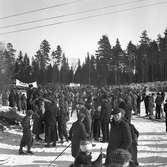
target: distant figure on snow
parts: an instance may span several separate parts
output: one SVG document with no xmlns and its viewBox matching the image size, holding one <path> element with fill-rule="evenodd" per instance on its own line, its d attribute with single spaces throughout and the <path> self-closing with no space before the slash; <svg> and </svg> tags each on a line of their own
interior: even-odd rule
<svg viewBox="0 0 167 167">
<path fill-rule="evenodd" d="M 23 131 L 23 135 L 20 143 L 19 153 L 20 155 L 23 154 L 27 154 L 23 151 L 23 147 L 27 146 L 27 153 L 32 154 L 33 154 L 31 150 L 31 148 L 33 144 L 33 139 L 31 129 L 30 120 L 33 113 L 33 111 L 31 110 L 27 110 L 26 115 L 23 119 L 22 122 Z"/>
</svg>

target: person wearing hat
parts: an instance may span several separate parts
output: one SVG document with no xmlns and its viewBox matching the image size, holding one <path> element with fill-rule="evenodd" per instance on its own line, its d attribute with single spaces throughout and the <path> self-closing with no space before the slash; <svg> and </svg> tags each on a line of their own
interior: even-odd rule
<svg viewBox="0 0 167 167">
<path fill-rule="evenodd" d="M 166 98 L 164 105 L 165 118 L 165 122 L 166 124 L 165 123 L 166 127 L 166 133 L 167 131 L 167 100 Z"/>
<path fill-rule="evenodd" d="M 105 154 L 101 152 L 103 151 L 101 150 L 100 149 L 100 153 L 96 160 L 92 161 L 91 158 L 92 160 L 92 146 L 91 142 L 90 142 L 86 140 L 82 141 L 80 143 L 80 150 L 77 157 L 75 159 L 73 167 L 97 167 L 102 166 L 102 158 L 106 157 L 105 156 Z"/>
<path fill-rule="evenodd" d="M 56 141 L 58 140 L 57 127 L 57 119 L 59 118 L 57 118 L 59 110 L 59 108 L 57 106 L 55 101 L 53 100 L 51 101 L 50 99 L 50 102 L 48 101 L 45 102 L 45 113 L 43 114 L 43 118 L 45 125 L 45 140 L 47 144 L 46 143 L 45 147 L 50 147 L 51 142 L 52 144 L 52 146 L 55 147 L 56 145 Z M 66 133 L 66 138 L 68 138 L 68 136 Z"/>
<path fill-rule="evenodd" d="M 82 110 L 86 109 L 85 108 L 85 102 L 81 97 L 79 100 L 78 98 L 76 104 L 77 102 L 76 107 L 76 108 L 77 118 L 79 114 Z"/>
<path fill-rule="evenodd" d="M 33 119 L 33 124 L 32 133 L 35 134 L 35 140 L 39 141 L 43 139 L 42 138 L 41 139 L 40 134 L 44 133 L 44 126 L 43 119 L 43 115 L 45 111 L 45 104 L 43 99 L 42 98 L 38 98 L 34 100 L 33 103 L 33 112 L 34 110 Z"/>
<path fill-rule="evenodd" d="M 155 108 L 156 111 L 155 115 L 156 119 L 161 119 L 161 115 L 162 109 L 163 98 L 160 94 L 158 91 L 157 96 L 155 100 L 156 107 Z"/>
<path fill-rule="evenodd" d="M 28 111 L 30 109 L 32 109 L 31 100 L 32 102 L 33 94 L 33 85 L 31 84 L 30 83 L 26 93 L 27 95 L 27 107 Z"/>
<path fill-rule="evenodd" d="M 80 142 L 80 150 L 77 157 L 75 159 L 74 163 L 74 167 L 78 167 L 82 166 L 89 167 L 91 166 L 91 161 L 92 157 L 91 155 L 92 145 L 89 141 L 85 140 L 84 140 Z"/>
<path fill-rule="evenodd" d="M 122 118 L 123 120 L 128 123 L 129 127 L 130 127 L 132 139 L 132 143 L 128 149 L 128 150 L 131 154 L 132 158 L 132 161 L 131 161 L 129 166 L 131 167 L 135 167 L 139 166 L 138 160 L 137 157 L 138 151 L 137 147 L 138 143 L 139 132 L 133 124 L 128 121 L 127 117 L 125 117 L 125 111 L 122 109 L 121 108 Z"/>
<path fill-rule="evenodd" d="M 125 116 L 124 116 L 130 124 L 131 120 L 132 114 L 132 109 L 131 108 L 125 101 L 122 97 L 119 97 L 118 101 L 119 105 L 118 103 L 118 108 L 123 108 L 121 109 L 125 110 Z"/>
<path fill-rule="evenodd" d="M 109 143 L 107 148 L 106 161 L 105 163 L 107 164 L 109 160 L 109 156 L 111 152 L 119 148 L 122 149 L 128 150 L 132 143 L 132 137 L 130 128 L 127 122 L 126 122 L 122 119 L 122 115 L 121 111 L 123 111 L 119 108 L 117 108 L 113 110 L 112 113 L 111 127 L 110 132 Z"/>
<path fill-rule="evenodd" d="M 26 116 L 23 118 L 22 123 L 23 130 L 23 134 L 20 144 L 19 152 L 20 156 L 22 154 L 27 154 L 23 151 L 23 147 L 27 146 L 27 153 L 32 154 L 33 154 L 31 150 L 31 148 L 33 144 L 33 139 L 32 135 L 30 122 L 32 114 L 33 114 L 33 111 L 31 110 L 27 110 L 26 112 Z"/>
<path fill-rule="evenodd" d="M 90 138 L 91 136 L 91 125 L 92 121 L 91 110 L 87 110 L 89 109 L 87 107 L 86 109 L 85 102 L 82 98 L 78 101 L 78 114 L 82 114 L 81 113 L 85 115 L 85 119 L 83 121 L 84 127 L 85 125 L 86 132 L 89 136 Z"/>
<path fill-rule="evenodd" d="M 129 165 L 130 160 L 131 162 L 131 155 L 127 150 L 123 149 L 117 149 L 115 150 L 110 152 L 109 156 L 109 160 L 107 164 L 106 163 L 106 167 L 128 167 Z"/>
<path fill-rule="evenodd" d="M 72 155 L 75 159 L 76 158 L 80 150 L 80 143 L 82 140 L 86 140 L 88 136 L 87 132 L 86 131 L 85 127 L 83 123 L 83 121 L 85 118 L 85 114 L 81 113 L 78 116 L 78 120 L 72 124 L 72 127 L 70 128 L 69 135 L 69 139 L 70 139 L 72 144 L 71 149 Z"/>
</svg>

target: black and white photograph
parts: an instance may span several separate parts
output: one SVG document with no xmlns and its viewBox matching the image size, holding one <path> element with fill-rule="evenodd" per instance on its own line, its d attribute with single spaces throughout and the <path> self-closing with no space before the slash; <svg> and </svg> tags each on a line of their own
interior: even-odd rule
<svg viewBox="0 0 167 167">
<path fill-rule="evenodd" d="M 167 167 L 167 0 L 40 0 L 0 0 L 0 166 L 5 167 Z"/>
</svg>

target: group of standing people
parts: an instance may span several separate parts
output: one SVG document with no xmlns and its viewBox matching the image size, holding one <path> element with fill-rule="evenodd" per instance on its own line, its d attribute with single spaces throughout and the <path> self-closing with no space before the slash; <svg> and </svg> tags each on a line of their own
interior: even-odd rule
<svg viewBox="0 0 167 167">
<path fill-rule="evenodd" d="M 139 133 L 135 127 L 131 122 L 133 105 L 131 105 L 130 97 L 126 99 L 130 101 L 126 101 L 125 97 L 131 96 L 132 92 L 125 94 L 120 94 L 115 100 L 113 96 L 107 95 L 107 92 L 102 91 L 100 95 L 94 99 L 97 103 L 93 103 L 91 110 L 86 105 L 91 106 L 87 104 L 87 100 L 85 101 L 85 105 L 77 112 L 78 120 L 74 122 L 70 130 L 70 139 L 72 142 L 72 155 L 75 159 L 74 167 L 79 165 L 79 163 L 88 164 L 92 163 L 89 154 L 83 153 L 84 151 L 81 150 L 80 145 L 82 141 L 94 139 L 95 140 L 100 139 L 102 134 L 102 140 L 97 140 L 99 141 L 108 143 L 108 148 L 107 146 L 105 165 L 109 167 L 113 162 L 112 158 L 113 152 L 117 150 L 117 149 L 121 149 L 131 153 L 132 157 L 132 161 L 130 163 L 131 167 L 138 167 L 137 152 L 137 141 Z M 92 119 L 90 123 L 87 122 L 87 116 L 86 111 L 88 112 L 92 112 Z M 92 133 L 85 127 L 91 124 Z M 95 123 L 97 118 L 96 116 L 97 112 L 99 115 L 99 122 Z"/>
<path fill-rule="evenodd" d="M 164 112 L 163 107 L 164 109 L 165 93 L 163 92 L 158 92 L 156 93 L 149 93 L 145 94 L 145 92 L 142 97 L 142 98 L 144 102 L 145 108 L 145 112 L 146 116 L 147 116 L 151 119 L 155 118 L 155 119 L 159 120 L 157 119 L 163 119 L 164 117 Z"/>
<path fill-rule="evenodd" d="M 165 97 L 163 93 L 157 93 L 156 98 L 154 94 L 147 95 L 143 90 L 126 88 L 120 89 L 103 88 L 87 87 L 76 88 L 62 87 L 57 88 L 43 87 L 35 89 L 30 84 L 25 97 L 26 108 L 25 106 L 26 115 L 22 122 L 23 134 L 20 144 L 19 154 L 24 154 L 23 147 L 27 145 L 27 153 L 32 154 L 31 149 L 33 141 L 32 132 L 35 136 L 35 140 L 40 141 L 44 140 L 46 143 L 46 147 L 56 146 L 57 141 L 63 142 L 71 140 L 72 145 L 71 150 L 72 155 L 75 159 L 74 165 L 78 167 L 79 164 L 94 164 L 96 163 L 91 161 L 91 157 L 89 153 L 87 155 L 87 149 L 81 149 L 81 147 L 85 141 L 94 141 L 108 143 L 108 148 L 107 146 L 105 165 L 108 167 L 113 163 L 112 157 L 115 155 L 114 151 L 121 151 L 128 154 L 126 155 L 132 159 L 127 158 L 126 161 L 130 161 L 130 167 L 138 167 L 137 152 L 137 148 L 139 132 L 131 122 L 132 115 L 140 115 L 141 111 L 140 105 L 143 100 L 144 102 L 146 115 L 151 117 L 153 114 L 153 109 L 155 108 L 156 113 L 155 115 L 156 119 L 160 119 L 162 111 L 162 106 Z M 77 120 L 72 125 L 69 131 L 67 131 L 67 123 L 71 116 L 72 118 L 74 113 L 77 117 Z M 15 93 L 11 91 L 9 100 L 9 104 L 12 106 L 17 104 L 16 99 L 14 104 L 12 103 L 13 99 Z M 30 122 L 31 116 L 33 121 L 32 130 L 31 134 L 31 126 Z M 45 132 L 45 137 L 43 140 L 40 135 Z M 167 113 L 167 103 L 163 110 Z"/>
<path fill-rule="evenodd" d="M 56 148 L 56 144 L 59 139 L 62 144 L 64 142 L 64 138 L 67 142 L 69 140 L 68 136 L 66 124 L 69 119 L 68 106 L 65 105 L 67 105 L 65 96 L 62 94 L 57 96 L 57 94 L 56 93 L 54 97 L 49 91 L 45 91 L 45 92 L 38 89 L 34 89 L 30 84 L 30 86 L 27 91 L 27 106 L 26 115 L 23 120 L 22 122 L 23 132 L 23 136 L 21 140 L 19 152 L 19 154 L 25 154 L 25 152 L 23 152 L 23 147 L 27 145 L 29 147 L 27 148 L 32 147 L 32 142 L 29 141 L 35 136 L 34 139 L 39 142 L 44 142 L 46 143 L 45 147 L 51 147 L 51 145 Z M 44 139 L 39 135 L 43 134 L 44 133 L 45 134 Z M 32 119 L 32 126 L 30 123 L 30 119 Z M 29 149 L 27 152 L 30 153 Z"/>
</svg>

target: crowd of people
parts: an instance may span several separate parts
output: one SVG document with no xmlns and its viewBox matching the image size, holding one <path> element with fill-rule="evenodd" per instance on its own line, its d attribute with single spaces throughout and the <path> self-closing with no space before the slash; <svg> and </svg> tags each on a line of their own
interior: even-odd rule
<svg viewBox="0 0 167 167">
<path fill-rule="evenodd" d="M 130 163 L 130 167 L 138 167 L 137 152 L 137 145 L 139 133 L 131 121 L 133 115 L 140 115 L 141 111 L 140 105 L 142 101 L 144 101 L 145 107 L 145 116 L 151 119 L 162 119 L 167 111 L 167 103 L 164 104 L 165 99 L 165 95 L 163 92 L 153 93 L 148 93 L 146 89 L 128 88 L 117 88 L 105 87 L 99 88 L 88 86 L 73 88 L 65 86 L 53 87 L 44 87 L 34 88 L 30 84 L 26 94 L 11 88 L 8 98 L 3 98 L 8 99 L 10 107 L 17 107 L 18 110 L 26 114 L 22 122 L 23 134 L 20 144 L 19 154 L 25 154 L 22 147 L 27 146 L 27 152 L 32 154 L 31 149 L 32 145 L 32 132 L 34 136 L 36 141 L 42 141 L 41 134 L 45 132 L 45 137 L 46 147 L 55 147 L 58 141 L 62 143 L 71 140 L 71 152 L 75 160 L 73 165 L 79 167 L 79 164 L 84 164 L 90 166 L 94 163 L 91 161 L 91 157 L 88 150 L 81 150 L 81 143 L 84 141 L 94 141 L 108 143 L 106 154 L 105 165 L 109 167 L 113 163 L 112 156 L 117 155 L 114 151 L 118 151 L 132 155 L 128 160 L 126 155 L 125 158 Z M 77 120 L 72 125 L 69 131 L 67 129 L 67 123 L 74 113 L 77 117 Z M 30 122 L 31 116 L 33 121 L 31 134 L 31 127 Z M 4 100 L 3 100 L 4 104 L 8 103 Z"/>
</svg>

